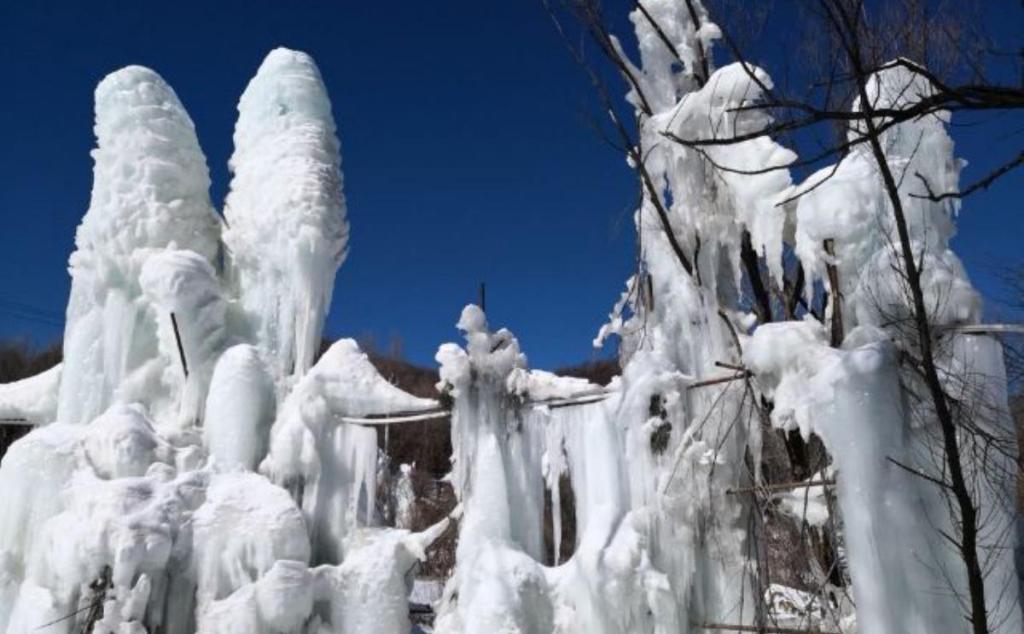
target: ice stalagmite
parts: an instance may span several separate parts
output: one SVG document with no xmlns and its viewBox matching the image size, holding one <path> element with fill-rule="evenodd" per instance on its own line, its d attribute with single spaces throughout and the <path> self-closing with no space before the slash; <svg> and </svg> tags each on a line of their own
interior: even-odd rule
<svg viewBox="0 0 1024 634">
<path fill-rule="evenodd" d="M 278 377 L 301 376 L 310 368 L 319 347 L 323 321 L 330 304 L 336 271 L 347 254 L 348 226 L 342 188 L 341 161 L 330 102 L 315 62 L 304 53 L 281 48 L 271 51 L 241 97 L 234 138 L 235 150 L 230 162 L 233 178 L 224 211 L 228 226 L 224 233 L 231 278 L 256 341 L 270 356 L 273 370 Z"/>
<path fill-rule="evenodd" d="M 551 593 L 540 559 L 544 484 L 540 465 L 543 448 L 544 429 L 519 420 L 513 404 L 526 394 L 517 391 L 515 377 L 523 377 L 526 361 L 514 336 L 506 330 L 490 332 L 483 312 L 476 306 L 466 306 L 457 325 L 467 339 L 465 350 L 453 344 L 444 344 L 437 353 L 444 389 L 455 397 L 452 437 L 453 447 L 453 484 L 464 509 L 457 553 L 457 567 L 445 590 L 446 597 L 437 624 L 440 632 L 506 631 L 527 633 L 554 630 Z"/>
<path fill-rule="evenodd" d="M 248 344 L 240 344 L 230 348 L 221 355 L 214 370 L 206 403 L 203 430 L 205 443 L 213 461 L 223 468 L 242 467 L 253 472 L 266 454 L 270 428 L 274 415 L 274 399 L 273 382 L 257 348 Z"/>
<path fill-rule="evenodd" d="M 76 249 L 69 260 L 72 283 L 64 341 L 64 359 L 57 415 L 62 422 L 88 423 L 116 399 L 155 402 L 181 381 L 176 358 L 161 354 L 156 331 L 157 321 L 169 319 L 144 298 L 139 279 L 144 264 L 156 253 L 169 246 L 190 250 L 209 263 L 217 254 L 219 225 L 208 198 L 209 175 L 192 123 L 172 89 L 153 71 L 134 65 L 107 76 L 96 89 L 96 138 L 94 181 L 90 206 L 76 234 Z"/>
</svg>

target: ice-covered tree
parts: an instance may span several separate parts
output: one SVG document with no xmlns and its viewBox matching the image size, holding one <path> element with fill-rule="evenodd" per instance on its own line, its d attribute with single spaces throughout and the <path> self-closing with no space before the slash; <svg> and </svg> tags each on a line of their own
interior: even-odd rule
<svg viewBox="0 0 1024 634">
<path fill-rule="evenodd" d="M 744 77 L 718 111 L 689 96 L 682 105 L 704 115 L 691 120 L 678 111 L 658 122 L 661 90 L 697 66 L 712 86 L 711 60 L 677 45 L 678 22 L 714 31 L 698 1 L 641 2 L 631 16 L 639 36 L 639 48 L 678 66 L 667 81 L 651 82 L 647 63 L 636 68 L 608 28 L 597 2 L 567 2 L 627 83 L 639 131 L 635 140 L 596 72 L 590 73 L 656 216 L 658 236 L 640 235 L 643 253 L 660 240 L 703 282 L 698 249 L 716 260 L 724 254 L 750 296 L 736 303 L 718 293 L 722 308 L 753 309 L 735 340 L 758 398 L 765 398 L 762 415 L 778 428 L 817 434 L 831 453 L 860 627 L 880 632 L 1015 631 L 1020 627 L 1019 591 L 1010 559 L 996 554 L 1013 551 L 1013 507 L 1008 483 L 1018 459 L 1006 404 L 1004 371 L 998 341 L 979 334 L 980 301 L 950 246 L 960 173 L 945 126 L 950 110 L 1019 107 L 1019 90 L 997 86 L 947 84 L 918 64 L 905 59 L 879 60 L 877 52 L 891 49 L 883 34 L 873 39 L 863 3 L 829 0 L 815 3 L 832 50 L 822 51 L 833 80 L 819 85 L 825 104 L 777 92 L 762 71 L 743 59 L 730 67 Z M 746 235 L 715 240 L 716 206 L 680 221 L 697 239 L 691 247 L 677 232 L 675 209 L 699 199 L 700 189 L 685 188 L 686 178 L 755 193 L 739 204 L 753 214 L 742 222 Z M 829 122 L 846 122 L 848 137 L 805 161 L 778 153 L 776 161 L 750 161 L 757 153 L 735 151 L 778 134 Z M 625 332 L 626 353 L 633 352 L 622 306 L 654 313 L 680 285 L 659 290 L 657 270 L 651 279 L 643 275 L 617 309 L 606 332 Z M 823 156 L 842 159 L 780 195 L 764 197 L 763 183 Z M 671 329 L 668 344 L 690 340 L 694 318 Z M 698 158 L 663 168 L 659 156 L 666 140 L 680 147 L 667 150 L 671 156 Z M 964 194 L 984 186 L 1019 163 L 1018 158 L 965 190 Z M 779 256 L 793 250 L 799 261 L 784 274 Z M 753 433 L 748 442 L 756 472 L 759 445 Z M 836 108 L 832 96 L 850 94 L 853 101 Z M 733 54 L 742 55 L 728 32 L 724 38 Z M 652 326 L 647 320 L 637 328 L 645 334 Z M 959 619 L 963 599 L 969 619 Z"/>
<path fill-rule="evenodd" d="M 465 350 L 441 347 L 442 375 L 454 394 L 455 482 L 465 508 L 456 568 L 438 626 L 444 632 L 478 631 L 506 621 L 523 632 L 547 628 L 562 632 L 677 632 L 713 623 L 753 623 L 759 599 L 746 527 L 751 520 L 749 500 L 728 492 L 748 485 L 753 475 L 745 463 L 748 446 L 757 446 L 760 430 L 746 376 L 733 370 L 741 361 L 740 338 L 752 320 L 741 311 L 740 280 L 742 251 L 755 248 L 767 258 L 776 277 L 781 275 L 783 212 L 773 204 L 791 183 L 783 171 L 751 179 L 716 175 L 707 156 L 671 141 L 675 135 L 710 136 L 721 128 L 740 134 L 764 124 L 765 117 L 736 115 L 734 109 L 757 100 L 768 77 L 759 70 L 753 79 L 737 64 L 714 70 L 708 48 L 719 32 L 695 2 L 696 23 L 683 2 L 646 2 L 631 13 L 639 44 L 639 62 L 632 63 L 617 40 L 605 34 L 600 43 L 615 54 L 631 88 L 628 97 L 640 136 L 634 140 L 623 118 L 612 121 L 626 140 L 627 157 L 641 180 L 643 199 L 635 215 L 641 268 L 601 337 L 622 336 L 623 373 L 608 399 L 572 413 L 562 409 L 546 414 L 523 399 L 537 398 L 535 382 L 516 379 L 526 374 L 514 339 L 505 331 L 491 333 L 476 308 L 466 308 L 459 325 L 468 339 Z M 572 558 L 558 569 L 539 566 L 530 540 L 541 522 L 535 505 L 544 469 L 553 494 L 561 473 L 569 472 L 577 498 L 579 539 Z M 751 170 L 789 162 L 792 154 L 765 137 L 715 152 L 714 160 L 738 160 Z M 559 385 L 554 394 L 568 397 L 581 386 Z"/>
</svg>

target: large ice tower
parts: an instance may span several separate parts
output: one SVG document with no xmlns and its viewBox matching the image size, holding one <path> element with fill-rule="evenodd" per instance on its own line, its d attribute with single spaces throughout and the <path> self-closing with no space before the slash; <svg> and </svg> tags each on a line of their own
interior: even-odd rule
<svg viewBox="0 0 1024 634">
<path fill-rule="evenodd" d="M 340 150 L 328 96 L 317 66 L 307 54 L 281 48 L 271 51 L 243 93 L 238 107 L 239 115 L 234 135 L 235 149 L 229 165 L 234 174 L 224 210 L 227 225 L 224 241 L 228 256 L 229 277 L 236 290 L 255 339 L 273 355 L 270 361 L 279 375 L 300 377 L 310 368 L 319 349 L 322 326 L 331 298 L 336 272 L 347 252 L 349 230 L 342 187 Z"/>
<path fill-rule="evenodd" d="M 339 341 L 313 366 L 337 268 L 344 257 L 348 230 L 341 184 L 339 147 L 324 85 L 311 57 L 281 48 L 270 54 L 242 97 L 225 234 L 227 276 L 221 267 L 221 223 L 210 204 L 207 167 L 191 121 L 172 90 L 154 71 L 132 66 L 109 75 L 96 88 L 96 169 L 91 204 L 77 232 L 62 367 L 0 389 L 0 414 L 41 425 L 9 448 L 0 467 L 6 507 L 0 518 L 0 632 L 19 634 L 38 631 L 171 634 L 408 632 L 409 572 L 450 522 L 447 518 L 421 534 L 379 527 L 376 504 L 376 430 L 349 422 L 348 417 L 437 407 L 437 402 L 408 395 L 384 379 L 352 340 Z"/>
<path fill-rule="evenodd" d="M 194 125 L 172 89 L 154 71 L 134 65 L 107 76 L 95 90 L 95 118 L 94 182 L 90 204 L 76 235 L 76 249 L 69 260 L 73 286 L 67 309 L 62 377 L 57 418 L 66 423 L 89 423 L 115 400 L 116 390 L 135 390 L 141 399 L 173 388 L 176 359 L 160 353 L 156 329 L 157 319 L 165 319 L 145 297 L 140 284 L 141 270 L 151 257 L 167 247 L 186 247 L 208 262 L 214 262 L 219 246 L 219 224 L 209 198 L 209 178 L 206 161 L 197 141 Z"/>
</svg>

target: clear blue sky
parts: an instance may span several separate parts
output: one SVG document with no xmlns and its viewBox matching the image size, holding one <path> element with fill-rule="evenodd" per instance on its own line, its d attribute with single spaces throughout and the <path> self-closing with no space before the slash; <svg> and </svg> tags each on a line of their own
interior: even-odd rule
<svg viewBox="0 0 1024 634">
<path fill-rule="evenodd" d="M 194 120 L 211 169 L 215 206 L 223 202 L 237 98 L 268 50 L 279 45 L 305 50 L 317 59 L 332 99 L 340 133 L 352 236 L 350 257 L 339 273 L 327 334 L 332 337 L 373 335 L 381 345 L 398 335 L 410 359 L 430 365 L 438 344 L 457 338 L 453 325 L 463 304 L 475 300 L 479 281 L 487 281 L 490 321 L 516 331 L 534 367 L 552 367 L 594 358 L 590 342 L 631 271 L 634 254 L 631 215 L 635 194 L 632 177 L 623 160 L 588 127 L 584 114 L 597 110 L 591 89 L 566 52 L 538 0 L 396 0 L 385 2 L 328 2 L 0 2 L 0 73 L 4 86 L 0 106 L 0 255 L 0 338 L 23 338 L 41 344 L 58 339 L 70 282 L 65 269 L 76 225 L 87 208 L 91 184 L 92 92 L 97 81 L 120 66 L 139 63 L 154 68 L 173 86 Z M 1019 173 L 969 201 L 963 213 L 957 247 L 978 285 L 989 295 L 1000 289 L 991 267 L 1020 261 L 1022 179 Z M 974 163 L 964 175 L 969 180 L 998 158 L 1019 150 L 1024 139 L 1020 117 L 1009 124 L 987 117 L 982 124 L 954 131 L 962 154 Z M 999 2 L 1015 17 L 995 21 L 1002 35 L 1023 32 L 1018 0 Z M 768 60 L 784 53 L 784 33 L 765 40 Z"/>
</svg>

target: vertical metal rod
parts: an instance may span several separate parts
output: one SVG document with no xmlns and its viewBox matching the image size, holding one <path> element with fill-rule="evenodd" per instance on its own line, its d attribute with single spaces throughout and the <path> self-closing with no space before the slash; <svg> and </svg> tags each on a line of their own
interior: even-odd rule
<svg viewBox="0 0 1024 634">
<path fill-rule="evenodd" d="M 486 313 L 486 294 L 485 283 L 481 282 L 479 286 L 479 306 L 482 311 Z"/>
<path fill-rule="evenodd" d="M 187 363 L 175 315 L 172 311 L 170 315 L 177 346 L 185 378 L 187 379 L 189 375 Z"/>
</svg>

